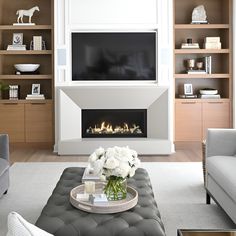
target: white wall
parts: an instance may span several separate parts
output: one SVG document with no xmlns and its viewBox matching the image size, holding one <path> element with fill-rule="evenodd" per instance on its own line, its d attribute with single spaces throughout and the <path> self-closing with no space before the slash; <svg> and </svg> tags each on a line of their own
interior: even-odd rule
<svg viewBox="0 0 236 236">
<path fill-rule="evenodd" d="M 57 86 L 69 85 L 74 86 L 74 83 L 71 83 L 71 53 L 70 36 L 72 31 L 98 31 L 102 30 L 109 31 L 118 31 L 122 30 L 135 31 L 152 31 L 154 30 L 158 32 L 158 60 L 157 64 L 158 70 L 158 85 L 163 86 L 169 86 L 168 98 L 163 101 L 163 107 L 168 108 L 168 133 L 167 135 L 169 140 L 173 140 L 173 106 L 172 102 L 173 90 L 172 83 L 173 85 L 172 44 L 172 0 L 87 0 L 57 0 L 55 3 L 55 72 L 56 115 L 55 128 L 56 136 L 56 148 L 59 136 L 58 123 L 59 115 L 58 108 L 63 104 L 58 104 L 57 95 Z M 66 99 L 63 105 L 66 106 Z"/>
</svg>

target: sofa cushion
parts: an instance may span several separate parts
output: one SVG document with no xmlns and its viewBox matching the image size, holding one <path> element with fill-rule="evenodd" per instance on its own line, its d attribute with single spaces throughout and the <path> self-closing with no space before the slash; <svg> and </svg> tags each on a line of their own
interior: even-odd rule
<svg viewBox="0 0 236 236">
<path fill-rule="evenodd" d="M 14 212 L 10 212 L 8 216 L 8 231 L 7 236 L 53 236 L 53 235 L 48 233 L 45 231 L 40 229 L 32 224 L 28 222 L 21 216 L 18 213 Z"/>
<path fill-rule="evenodd" d="M 236 157 L 232 156 L 212 156 L 207 158 L 206 162 L 206 166 L 208 174 L 214 179 L 229 196 L 236 202 Z"/>
<path fill-rule="evenodd" d="M 9 168 L 9 164 L 8 161 L 4 160 L 6 159 L 1 159 L 0 157 L 0 175 L 1 177 L 3 173 Z"/>
</svg>

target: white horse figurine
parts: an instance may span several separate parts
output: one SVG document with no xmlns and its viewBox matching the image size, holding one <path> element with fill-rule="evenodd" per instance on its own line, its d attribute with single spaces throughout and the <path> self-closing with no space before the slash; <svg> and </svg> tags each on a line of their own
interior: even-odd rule
<svg viewBox="0 0 236 236">
<path fill-rule="evenodd" d="M 23 16 L 28 16 L 29 18 L 29 23 L 31 23 L 31 18 L 36 10 L 39 11 L 40 11 L 38 6 L 36 6 L 28 10 L 18 10 L 16 13 L 17 16 L 18 14 L 17 22 L 18 24 L 20 19 L 21 19 L 21 23 L 25 23 L 23 21 Z"/>
</svg>

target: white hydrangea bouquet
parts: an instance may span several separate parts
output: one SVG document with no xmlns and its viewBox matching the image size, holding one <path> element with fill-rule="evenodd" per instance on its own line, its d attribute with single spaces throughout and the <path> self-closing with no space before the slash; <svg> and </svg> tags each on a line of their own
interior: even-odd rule
<svg viewBox="0 0 236 236">
<path fill-rule="evenodd" d="M 93 168 L 94 174 L 98 175 L 102 180 L 106 179 L 107 183 L 104 189 L 106 195 L 109 200 L 118 200 L 126 198 L 127 191 L 126 188 L 126 178 L 132 177 L 135 173 L 136 169 L 140 166 L 140 161 L 137 156 L 137 152 L 133 150 L 128 147 L 119 147 L 115 146 L 115 147 L 105 149 L 101 147 L 97 149 L 90 155 L 89 160 L 90 167 Z"/>
</svg>

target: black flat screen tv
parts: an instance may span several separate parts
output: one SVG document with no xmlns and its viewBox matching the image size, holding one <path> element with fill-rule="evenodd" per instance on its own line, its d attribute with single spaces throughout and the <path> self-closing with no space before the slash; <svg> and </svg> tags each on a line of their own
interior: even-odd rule
<svg viewBox="0 0 236 236">
<path fill-rule="evenodd" d="M 72 34 L 72 81 L 112 81 L 116 80 L 121 81 L 128 81 L 132 80 L 137 81 L 156 81 L 156 32 L 88 32 L 76 32 Z"/>
</svg>

